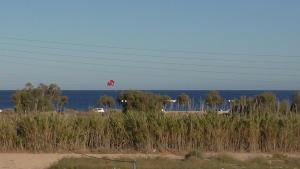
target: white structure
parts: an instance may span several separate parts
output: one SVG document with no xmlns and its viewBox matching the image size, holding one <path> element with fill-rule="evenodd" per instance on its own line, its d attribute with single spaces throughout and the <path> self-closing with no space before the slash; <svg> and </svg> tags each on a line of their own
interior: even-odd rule
<svg viewBox="0 0 300 169">
<path fill-rule="evenodd" d="M 93 111 L 99 113 L 104 113 L 105 112 L 104 108 L 94 108 Z"/>
<path fill-rule="evenodd" d="M 176 103 L 176 100 L 168 100 L 168 102 L 172 103 Z"/>
<path fill-rule="evenodd" d="M 219 114 L 221 115 L 222 114 L 229 114 L 230 110 L 220 110 L 216 113 Z"/>
</svg>

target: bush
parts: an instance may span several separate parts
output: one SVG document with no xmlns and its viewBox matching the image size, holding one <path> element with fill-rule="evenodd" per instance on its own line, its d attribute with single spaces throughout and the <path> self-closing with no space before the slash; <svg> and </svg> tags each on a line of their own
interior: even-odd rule
<svg viewBox="0 0 300 169">
<path fill-rule="evenodd" d="M 300 92 L 298 92 L 294 95 L 293 99 L 293 103 L 291 108 L 293 112 L 300 112 Z"/>
<path fill-rule="evenodd" d="M 210 91 L 207 95 L 205 99 L 205 102 L 211 107 L 215 110 L 216 110 L 217 106 L 219 106 L 224 103 L 224 98 L 220 95 L 218 91 Z"/>
<path fill-rule="evenodd" d="M 98 101 L 98 104 L 104 106 L 106 108 L 110 108 L 114 106 L 115 104 L 115 99 L 113 97 L 104 95 L 105 96 L 101 96 Z"/>
<path fill-rule="evenodd" d="M 272 158 L 275 159 L 284 160 L 282 159 L 287 159 L 288 157 L 286 154 L 276 153 L 272 155 Z"/>
<path fill-rule="evenodd" d="M 181 94 L 177 97 L 178 104 L 180 105 L 180 106 L 186 110 L 188 110 L 189 106 L 190 108 L 191 101 L 190 97 L 188 95 L 184 93 L 183 93 Z"/>
<path fill-rule="evenodd" d="M 128 92 L 120 94 L 119 100 L 121 103 L 123 107 L 123 111 L 125 112 L 132 111 L 153 112 L 160 112 L 163 107 L 163 101 L 161 98 L 161 96 L 148 92 L 138 91 L 128 91 Z"/>
<path fill-rule="evenodd" d="M 187 160 L 194 159 L 203 159 L 204 158 L 203 155 L 202 151 L 198 149 L 199 150 L 194 150 L 185 155 L 185 159 Z"/>
<path fill-rule="evenodd" d="M 68 101 L 68 98 L 65 96 L 61 96 L 61 90 L 59 86 L 55 84 L 51 84 L 48 86 L 44 84 L 41 84 L 36 87 L 34 87 L 31 83 L 27 83 L 23 89 L 21 90 L 16 91 L 12 98 L 13 103 L 15 103 L 15 108 L 17 112 L 27 113 L 34 112 L 43 112 L 56 110 L 60 112 Z"/>
</svg>

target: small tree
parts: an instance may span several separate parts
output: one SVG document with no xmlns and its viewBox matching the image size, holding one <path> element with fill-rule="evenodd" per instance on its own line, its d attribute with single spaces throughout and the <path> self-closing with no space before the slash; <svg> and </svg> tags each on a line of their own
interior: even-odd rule
<svg viewBox="0 0 300 169">
<path fill-rule="evenodd" d="M 166 95 L 162 95 L 164 96 L 161 96 L 162 103 L 164 108 L 166 108 L 167 105 L 170 104 L 171 97 Z"/>
<path fill-rule="evenodd" d="M 177 98 L 178 104 L 182 107 L 183 107 L 187 110 L 191 103 L 191 99 L 190 98 L 187 94 L 184 93 L 180 94 Z"/>
<path fill-rule="evenodd" d="M 122 105 L 123 109 L 123 112 L 133 111 L 148 112 L 160 112 L 163 107 L 163 103 L 161 98 L 162 97 L 153 93 L 140 91 L 129 91 L 127 92 L 122 92 L 119 97 L 119 100 Z"/>
<path fill-rule="evenodd" d="M 48 92 L 47 90 L 49 97 L 50 95 L 50 98 L 54 104 L 57 109 L 59 108 L 59 103 L 60 99 L 61 91 L 60 87 L 56 84 L 50 84 L 48 88 Z"/>
<path fill-rule="evenodd" d="M 106 109 L 109 108 L 113 107 L 115 104 L 115 99 L 113 97 L 104 95 L 105 96 L 101 96 L 98 101 L 98 104 L 105 107 Z"/>
<path fill-rule="evenodd" d="M 59 105 L 59 112 L 63 112 L 65 106 L 68 102 L 68 97 L 66 96 L 61 96 L 58 103 Z"/>
<path fill-rule="evenodd" d="M 291 111 L 296 112 L 296 113 L 299 112 L 300 106 L 300 92 L 298 92 L 294 95 L 293 100 L 293 102 L 291 107 Z"/>
<path fill-rule="evenodd" d="M 239 108 L 241 113 L 245 114 L 245 109 L 247 105 L 247 97 L 245 96 L 241 96 L 239 102 L 239 104 L 240 108 Z"/>
<path fill-rule="evenodd" d="M 268 113 L 275 113 L 277 109 L 277 99 L 275 94 L 271 92 L 264 92 L 255 97 L 255 103 L 257 108 L 259 112 Z"/>
<path fill-rule="evenodd" d="M 279 112 L 283 114 L 287 114 L 289 111 L 289 106 L 290 108 L 289 101 L 288 100 L 284 100 L 280 102 L 279 111 Z"/>
<path fill-rule="evenodd" d="M 58 104 L 61 92 L 59 86 L 55 84 L 50 84 L 49 86 L 42 84 L 41 84 L 36 87 L 34 87 L 31 83 L 27 83 L 23 89 L 22 90 L 18 90 L 13 94 L 12 99 L 13 103 L 15 103 L 15 110 L 18 112 L 28 113 L 29 112 L 41 112 L 57 110 L 59 109 L 59 105 Z"/>
<path fill-rule="evenodd" d="M 245 115 L 247 111 L 248 105 L 248 98 L 245 96 L 240 96 L 240 99 L 233 99 L 229 101 L 230 103 L 230 107 L 232 112 L 237 113 L 241 113 L 239 114 Z"/>
<path fill-rule="evenodd" d="M 206 103 L 215 110 L 217 109 L 217 106 L 219 106 L 223 104 L 224 102 L 224 98 L 220 95 L 218 91 L 210 91 L 207 95 L 206 99 L 205 100 Z"/>
</svg>

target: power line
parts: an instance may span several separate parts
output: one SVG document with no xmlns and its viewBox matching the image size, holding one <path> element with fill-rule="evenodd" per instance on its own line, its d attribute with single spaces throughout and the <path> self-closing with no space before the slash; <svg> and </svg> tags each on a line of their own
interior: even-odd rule
<svg viewBox="0 0 300 169">
<path fill-rule="evenodd" d="M 90 53 L 101 54 L 117 56 L 130 56 L 143 57 L 147 57 L 163 59 L 178 59 L 182 60 L 191 59 L 195 59 L 203 61 L 203 60 L 210 61 L 219 61 L 221 60 L 223 62 L 231 62 L 229 63 L 235 62 L 246 63 L 244 62 L 251 63 L 260 63 L 263 61 L 265 61 L 269 63 L 286 63 L 290 64 L 291 63 L 295 63 L 294 61 L 290 62 L 286 61 L 282 61 L 264 60 L 254 60 L 256 61 L 250 60 L 244 60 L 246 59 L 241 60 L 236 58 L 235 59 L 221 58 L 223 59 L 217 58 L 203 58 L 203 56 L 178 56 L 167 56 L 159 55 L 139 54 L 134 53 L 114 52 L 106 52 L 94 50 L 84 49 L 76 49 L 64 48 L 56 47 L 42 46 L 36 45 L 20 44 L 4 42 L 0 42 L 0 44 L 9 45 L 33 47 L 37 48 L 46 49 L 50 49 L 68 51 L 75 51 L 82 52 L 82 51 Z"/>
<path fill-rule="evenodd" d="M 107 70 L 103 70 L 99 71 L 99 69 L 84 68 L 83 71 L 96 72 L 97 74 L 102 73 L 102 74 L 105 73 L 105 74 L 109 73 L 118 74 L 122 74 L 122 73 L 127 76 L 127 78 L 136 78 L 133 76 L 129 76 L 132 75 L 144 75 L 146 74 L 142 74 L 135 72 L 128 72 L 125 74 L 123 73 L 125 72 Z M 3 60 L 1 60 L 1 63 L 9 63 L 21 65 L 27 66 L 35 69 L 37 65 L 35 64 L 26 63 L 22 62 L 23 63 L 18 62 Z M 169 77 L 168 75 L 158 74 L 160 75 L 154 74 L 150 74 L 146 73 L 151 76 L 149 78 L 155 77 L 156 78 L 164 78 Z M 50 70 L 54 68 L 56 69 L 59 68 L 58 65 L 55 65 L 55 67 L 46 65 L 43 65 L 43 66 L 39 68 L 43 68 L 42 69 Z M 8 57 L 26 59 L 26 58 L 18 56 L 5 55 L 0 55 L 6 57 Z M 65 65 L 64 66 L 63 68 L 62 66 L 62 70 L 66 70 L 66 68 L 77 69 L 78 71 L 78 67 L 70 67 L 70 65 L 66 65 L 69 67 L 65 67 Z M 49 62 L 64 64 L 66 63 L 59 61 L 53 61 L 55 60 Z M 35 58 L 35 60 L 44 62 L 46 60 L 42 60 L 38 58 Z M 72 72 L 71 75 L 73 74 Z M 2 57 L 1 59 L 3 59 Z M 16 75 L 15 73 L 14 75 Z M 49 68 L 46 68 L 47 67 Z"/>
<path fill-rule="evenodd" d="M 226 81 L 234 81 L 238 79 L 233 78 L 218 78 L 214 76 L 210 76 L 208 77 L 202 78 L 202 80 L 209 80 Z M 257 81 L 257 83 L 277 83 L 280 81 L 267 80 L 263 79 L 265 80 L 259 80 L 255 79 Z M 25 64 L 22 62 L 23 63 L 13 62 L 7 62 L 10 63 L 19 64 L 31 67 L 32 68 L 36 68 L 34 67 L 32 66 L 36 66 L 36 64 Z M 74 81 L 75 82 L 71 82 L 67 84 L 72 84 L 73 86 L 76 85 L 74 86 L 82 85 L 82 83 L 79 84 L 78 82 Z M 244 81 L 253 81 L 254 79 L 248 78 L 244 79 L 242 80 Z M 150 78 L 156 77 L 155 78 L 159 77 L 159 75 L 157 76 L 147 76 L 147 79 Z M 129 78 L 137 78 L 134 76 L 126 76 Z M 113 73 L 117 73 L 119 74 L 123 72 L 115 72 Z M 6 80 L 2 78 L 2 80 L 6 81 L 6 82 L 10 80 Z M 89 69 L 90 70 L 94 72 L 95 72 L 96 68 L 95 70 Z M 1 63 L 6 62 L 2 60 Z M 62 84 L 66 84 L 65 82 Z M 49 80 L 52 81 L 54 80 Z M 102 71 L 101 72 L 102 74 Z"/>
<path fill-rule="evenodd" d="M 39 58 L 29 56 L 31 60 L 37 61 L 67 64 L 73 63 L 94 66 L 115 67 L 136 68 L 151 71 L 161 70 L 174 71 L 180 71 L 198 73 L 205 73 L 224 74 L 250 76 L 271 76 L 271 74 L 266 74 L 266 72 L 261 73 L 256 75 L 250 72 L 245 73 L 241 72 L 220 71 L 216 71 L 192 69 L 165 68 L 149 66 L 143 66 L 137 65 L 131 66 L 119 64 L 107 64 L 99 63 L 95 61 L 91 62 L 79 62 L 72 60 L 65 60 L 49 59 L 43 60 Z M 77 55 L 70 55 L 54 53 L 50 53 L 34 51 L 23 50 L 19 50 L 3 49 L 17 52 L 24 53 L 37 54 L 58 56 L 67 57 L 91 59 L 108 60 L 124 62 L 133 63 L 148 63 L 161 64 L 191 66 L 214 68 L 215 67 L 226 67 L 226 65 L 216 65 L 202 64 L 188 63 L 176 62 L 154 61 L 137 60 L 129 59 L 124 59 L 108 57 L 81 56 Z M 252 54 L 242 53 L 228 52 L 230 53 L 222 52 L 203 52 L 195 51 L 173 50 L 169 50 L 153 49 L 153 50 L 168 53 L 195 54 L 220 55 L 241 56 L 239 55 L 248 56 L 266 56 L 292 58 L 299 58 L 299 56 L 293 55 L 278 55 Z M 81 50 L 75 49 L 77 51 L 87 51 L 91 53 L 104 54 L 126 56 L 143 56 L 157 58 L 181 59 L 185 60 L 188 58 L 192 59 L 211 60 L 215 60 L 221 61 L 219 59 L 211 58 L 200 58 L 203 56 L 188 56 L 184 57 L 178 56 L 166 56 L 152 55 L 131 53 L 115 52 L 102 52 L 95 50 Z M 53 44 L 58 45 L 63 45 L 78 46 L 91 47 L 99 47 L 99 45 L 75 43 L 52 41 L 33 40 L 28 39 L 12 38 L 12 40 L 17 40 L 29 42 L 36 42 Z M 231 64 L 232 68 L 251 69 L 274 70 L 280 71 L 278 67 L 265 67 L 232 65 Z M 132 48 L 114 46 L 100 45 L 104 48 L 110 48 L 131 50 L 140 51 L 153 51 L 152 49 Z M 54 47 L 31 45 L 26 45 L 46 49 L 51 49 L 72 51 L 73 49 L 69 49 L 58 47 Z M 290 74 L 275 73 L 276 77 L 280 76 L 285 77 L 289 76 L 291 77 L 295 77 L 298 75 Z M 267 63 L 295 63 L 295 61 L 288 62 L 282 61 L 266 60 Z M 227 61 L 231 63 L 239 60 L 237 59 L 232 59 L 224 58 L 225 59 L 220 59 L 224 62 Z M 12 57 L 26 59 L 28 59 L 28 55 L 26 58 L 25 57 L 6 55 L 6 57 Z M 246 60 L 240 60 L 244 63 L 253 62 L 258 62 L 260 61 Z M 161 76 L 161 74 L 154 74 L 154 76 L 150 76 L 156 78 Z M 228 80 L 228 78 L 219 78 L 219 80 Z M 142 75 L 150 77 L 148 73 L 140 75 Z M 13 44 L 11 43 L 0 43 L 1 44 Z M 248 78 L 251 82 L 254 79 Z M 125 73 L 123 72 L 113 72 L 116 73 Z M 212 77 L 216 80 L 218 78 Z M 165 76 L 169 78 L 171 76 Z"/>
<path fill-rule="evenodd" d="M 31 39 L 14 37 L 4 36 L 0 36 L 0 38 L 5 39 L 16 40 L 21 41 L 34 42 L 47 43 L 54 44 L 67 45 L 74 46 L 93 47 L 107 48 L 118 49 L 127 50 L 146 51 L 160 52 L 167 53 L 174 53 L 193 54 L 199 54 L 218 55 L 235 55 L 254 56 L 266 56 L 289 57 L 294 57 L 299 58 L 300 56 L 300 55 L 289 55 L 269 54 L 253 54 L 249 53 L 229 52 L 210 52 L 198 51 L 171 49 L 164 49 L 144 48 L 124 47 L 108 45 L 106 45 L 90 44 L 73 42 L 69 42 L 53 41 L 45 40 Z"/>
<path fill-rule="evenodd" d="M 69 64 L 72 63 L 88 65 L 95 66 L 115 67 L 137 68 L 139 69 L 155 71 L 160 70 L 177 71 L 181 72 L 182 71 L 186 72 L 203 73 L 225 74 L 245 75 L 253 75 L 252 73 L 233 72 L 225 71 L 219 71 L 201 70 L 185 69 L 165 68 L 140 66 L 121 65 L 113 64 L 106 64 L 100 63 L 102 64 L 97 63 L 83 62 L 79 62 L 71 60 L 72 61 L 68 60 L 50 59 L 42 59 L 37 57 L 27 56 L 26 57 L 9 55 L 0 55 L 3 57 L 11 57 L 25 59 L 30 59 L 42 61 L 57 63 L 65 63 Z M 277 72 L 276 76 L 288 76 L 295 77 L 298 75 L 286 74 L 278 74 Z M 261 73 L 259 74 L 254 75 L 256 76 L 265 76 L 270 74 L 265 74 Z"/>
<path fill-rule="evenodd" d="M 123 59 L 107 57 L 102 57 L 85 56 L 75 55 L 63 54 L 53 53 L 34 51 L 27 50 L 11 49 L 0 49 L 0 50 L 7 51 L 11 51 L 21 53 L 37 54 L 55 56 L 69 57 L 80 58 L 90 59 L 105 60 L 120 61 L 130 63 L 134 62 L 135 63 L 148 63 L 163 64 L 172 65 L 187 66 L 206 67 L 210 67 L 208 68 L 215 67 L 228 67 L 228 65 L 211 65 L 203 64 L 183 63 L 170 62 L 158 61 L 149 61 L 141 60 Z M 234 68 L 248 69 L 252 69 L 271 70 L 279 70 L 278 67 L 268 67 L 248 66 L 244 66 L 234 65 Z M 297 71 L 299 70 L 294 70 Z"/>
</svg>

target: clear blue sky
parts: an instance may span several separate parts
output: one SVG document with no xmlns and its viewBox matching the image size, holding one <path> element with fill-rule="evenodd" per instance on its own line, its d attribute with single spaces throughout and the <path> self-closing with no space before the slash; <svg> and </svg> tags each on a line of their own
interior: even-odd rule
<svg viewBox="0 0 300 169">
<path fill-rule="evenodd" d="M 21 88 L 28 80 L 36 84 L 42 82 L 47 83 L 54 82 L 59 84 L 63 89 L 107 89 L 106 84 L 107 80 L 112 79 L 116 81 L 116 89 L 299 89 L 300 80 L 299 76 L 300 68 L 300 1 L 296 0 L 262 0 L 242 1 L 238 0 L 216 1 L 203 1 L 197 0 L 183 1 L 175 0 L 169 1 L 153 0 L 149 1 L 141 0 L 120 1 L 80 0 L 53 0 L 49 1 L 33 0 L 20 1 L 12 0 L 3 0 L 0 6 L 0 90 Z"/>
</svg>

